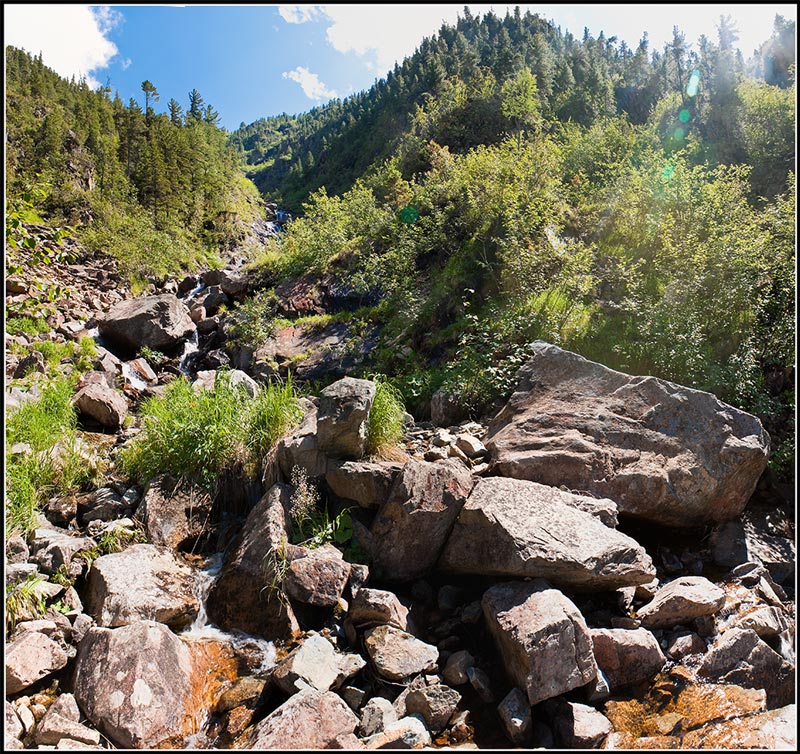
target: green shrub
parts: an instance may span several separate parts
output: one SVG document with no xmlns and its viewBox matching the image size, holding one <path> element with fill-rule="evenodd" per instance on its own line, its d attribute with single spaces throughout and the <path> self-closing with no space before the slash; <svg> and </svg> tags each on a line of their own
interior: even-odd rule
<svg viewBox="0 0 800 754">
<path fill-rule="evenodd" d="M 125 470 L 142 483 L 163 472 L 198 483 L 213 493 L 220 473 L 240 465 L 258 465 L 263 455 L 272 445 L 301 415 L 291 381 L 263 386 L 255 399 L 249 398 L 244 388 L 232 385 L 227 373 L 219 372 L 213 390 L 195 391 L 185 379 L 181 378 L 169 384 L 163 397 L 155 396 L 144 401 L 140 411 L 143 422 L 142 432 L 120 454 L 120 462 Z"/>
<path fill-rule="evenodd" d="M 10 634 L 14 629 L 18 621 L 29 617 L 34 619 L 43 617 L 46 611 L 45 600 L 39 588 L 40 584 L 44 583 L 45 579 L 37 574 L 30 574 L 25 580 L 6 586 L 6 633 Z"/>
<path fill-rule="evenodd" d="M 369 416 L 367 436 L 367 452 L 372 455 L 380 455 L 396 445 L 402 438 L 404 425 L 403 418 L 405 411 L 402 393 L 394 386 L 381 377 L 376 379 L 376 392 Z"/>
<path fill-rule="evenodd" d="M 6 329 L 9 334 L 18 335 L 22 334 L 31 337 L 50 331 L 50 327 L 44 318 L 40 318 L 34 319 L 30 317 L 25 316 L 21 317 L 9 317 L 6 322 Z"/>
</svg>

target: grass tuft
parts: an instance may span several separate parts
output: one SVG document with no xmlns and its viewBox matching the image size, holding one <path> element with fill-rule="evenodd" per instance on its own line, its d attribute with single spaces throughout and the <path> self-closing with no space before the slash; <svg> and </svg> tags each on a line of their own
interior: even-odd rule
<svg viewBox="0 0 800 754">
<path fill-rule="evenodd" d="M 397 445 L 402 438 L 404 425 L 403 418 L 405 411 L 402 395 L 398 389 L 388 382 L 381 378 L 376 378 L 376 393 L 370 413 L 368 422 L 367 449 L 368 454 L 381 456 L 391 452 Z"/>
</svg>

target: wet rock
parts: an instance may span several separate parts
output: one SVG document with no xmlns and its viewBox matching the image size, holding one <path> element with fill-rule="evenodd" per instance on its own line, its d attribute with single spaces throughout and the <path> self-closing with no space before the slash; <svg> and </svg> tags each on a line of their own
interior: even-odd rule
<svg viewBox="0 0 800 754">
<path fill-rule="evenodd" d="M 309 688 L 294 695 L 286 702 L 256 725 L 248 739 L 247 748 L 255 750 L 262 749 L 319 749 L 329 747 L 338 737 L 355 732 L 359 720 L 342 700 L 333 692 L 322 693 Z"/>
<path fill-rule="evenodd" d="M 317 421 L 317 436 L 320 449 L 333 458 L 348 460 L 357 460 L 363 456 L 366 446 L 368 416 L 375 396 L 375 382 L 345 377 L 321 391 Z"/>
<path fill-rule="evenodd" d="M 290 520 L 287 512 L 293 488 L 287 485 L 277 484 L 270 488 L 249 514 L 242 530 L 241 538 L 225 564 L 209 595 L 207 609 L 210 621 L 224 630 L 237 629 L 246 633 L 274 638 L 290 638 L 299 634 L 299 627 L 287 599 L 279 595 L 280 585 L 274 581 L 285 542 L 289 540 Z"/>
<path fill-rule="evenodd" d="M 235 684 L 221 695 L 216 707 L 217 713 L 223 713 L 245 704 L 254 705 L 256 700 L 260 697 L 267 682 L 263 679 L 250 676 L 246 676 L 237 680 Z"/>
<path fill-rule="evenodd" d="M 775 637 L 788 630 L 793 630 L 793 624 L 789 616 L 779 608 L 767 605 L 756 608 L 736 618 L 732 623 L 732 627 L 753 630 L 761 638 Z"/>
<path fill-rule="evenodd" d="M 533 345 L 533 358 L 519 370 L 517 390 L 489 426 L 487 443 L 495 470 L 502 476 L 526 479 L 556 486 L 566 484 L 570 489 L 585 490 L 616 501 L 622 513 L 661 525 L 689 527 L 733 519 L 742 512 L 766 464 L 770 440 L 757 418 L 725 404 L 710 394 L 650 377 L 634 377 L 615 371 L 540 340 Z"/>
<path fill-rule="evenodd" d="M 722 589 L 716 586 L 706 578 L 697 576 L 688 576 L 675 579 L 660 588 L 656 593 L 652 601 L 637 611 L 637 616 L 645 628 L 667 628 L 681 624 L 686 624 L 697 618 L 713 615 L 721 609 L 725 602 L 725 595 Z"/>
<path fill-rule="evenodd" d="M 102 556 L 94 561 L 88 577 L 87 609 L 99 626 L 114 627 L 126 625 L 144 619 L 153 620 L 178 628 L 188 625 L 198 613 L 199 605 L 195 592 L 195 579 L 190 567 L 182 563 L 166 548 L 148 544 L 135 544 L 121 552 Z"/>
<path fill-rule="evenodd" d="M 414 674 L 436 670 L 439 652 L 436 647 L 425 643 L 405 632 L 388 625 L 382 625 L 365 632 L 365 646 L 370 659 L 380 675 L 391 680 L 402 680 Z"/>
<path fill-rule="evenodd" d="M 650 631 L 640 628 L 635 630 L 617 629 L 591 629 L 590 633 L 592 641 L 593 651 L 597 664 L 606 676 L 612 690 L 654 678 L 667 663 L 656 638 Z"/>
<path fill-rule="evenodd" d="M 93 419 L 106 428 L 114 430 L 121 427 L 128 412 L 128 403 L 124 396 L 119 392 L 104 384 L 94 383 L 86 386 L 76 393 L 73 400 L 76 407 L 80 413 Z"/>
<path fill-rule="evenodd" d="M 515 687 L 504 698 L 498 706 L 497 710 L 504 732 L 511 742 L 517 746 L 525 746 L 530 744 L 532 725 L 531 709 L 526 695 L 520 689 Z"/>
<path fill-rule="evenodd" d="M 222 684 L 232 677 L 233 661 L 216 653 L 210 656 L 210 662 L 203 662 L 201 653 L 205 647 L 192 647 L 172 633 L 165 625 L 151 621 L 142 621 L 118 628 L 92 628 L 79 646 L 74 679 L 74 693 L 78 703 L 91 722 L 119 748 L 147 748 L 184 747 L 188 736 L 198 731 L 223 688 Z"/>
<path fill-rule="evenodd" d="M 149 385 L 155 385 L 158 380 L 157 376 L 146 359 L 140 357 L 127 362 L 128 368 L 134 372 L 137 377 Z"/>
<path fill-rule="evenodd" d="M 68 659 L 66 654 L 59 644 L 41 633 L 37 632 L 24 632 L 15 640 L 9 643 L 6 649 L 5 660 L 6 694 L 16 694 L 53 672 L 65 666 Z"/>
<path fill-rule="evenodd" d="M 398 718 L 395 709 L 389 700 L 381 697 L 374 697 L 366 703 L 361 711 L 360 719 L 359 734 L 363 737 L 368 737 L 381 732 L 388 726 L 396 722 Z"/>
<path fill-rule="evenodd" d="M 209 531 L 213 506 L 213 499 L 204 489 L 185 483 L 179 486 L 176 479 L 168 475 L 159 475 L 148 483 L 136 513 L 137 520 L 141 521 L 150 542 L 176 550 L 189 549 Z"/>
<path fill-rule="evenodd" d="M 354 625 L 361 626 L 370 626 L 388 624 L 404 631 L 408 629 L 408 610 L 391 591 L 361 588 L 356 595 L 350 607 L 349 614 Z"/>
<path fill-rule="evenodd" d="M 597 676 L 597 667 L 592 650 L 591 636 L 583 618 L 573 603 L 561 593 L 540 578 L 529 582 L 510 582 L 493 586 L 484 594 L 482 602 L 485 617 L 506 671 L 515 684 L 525 691 L 531 706 L 535 704 L 591 682 Z"/>
<path fill-rule="evenodd" d="M 682 737 L 682 745 L 688 749 L 706 748 L 711 749 L 728 749 L 735 748 L 744 750 L 791 751 L 797 749 L 797 724 L 796 705 L 792 704 L 781 708 L 763 713 L 723 722 L 711 722 L 696 730 L 690 731 Z"/>
<path fill-rule="evenodd" d="M 475 482 L 468 470 L 453 462 L 436 464 L 410 459 L 397 476 L 388 499 L 379 510 L 372 524 L 373 558 L 372 568 L 377 577 L 392 581 L 410 581 L 421 577 L 434 565 L 456 519 Z"/>
<path fill-rule="evenodd" d="M 222 304 L 226 306 L 230 304 L 230 298 L 223 291 L 219 285 L 211 285 L 208 289 L 203 299 L 202 304 L 208 313 L 214 315 Z"/>
<path fill-rule="evenodd" d="M 291 549 L 289 566 L 285 576 L 284 589 L 289 596 L 299 602 L 320 607 L 334 607 L 342 595 L 350 573 L 350 564 L 344 561 L 342 554 L 335 546 L 329 544 L 313 549 L 297 547 Z"/>
<path fill-rule="evenodd" d="M 406 709 L 408 714 L 418 714 L 422 716 L 429 731 L 434 734 L 442 732 L 453 715 L 461 699 L 461 695 L 456 691 L 443 684 L 437 684 L 412 691 L 406 698 Z"/>
<path fill-rule="evenodd" d="M 274 669 L 271 676 L 272 680 L 281 690 L 290 695 L 307 687 L 312 687 L 318 691 L 325 692 L 332 688 L 339 674 L 339 664 L 336 651 L 330 642 L 318 634 L 311 634 Z"/>
<path fill-rule="evenodd" d="M 632 539 L 603 524 L 594 516 L 581 510 L 571 494 L 551 487 L 517 479 L 485 478 L 478 480 L 454 526 L 439 562 L 439 568 L 445 572 L 508 576 L 540 576 L 562 586 L 609 588 L 639 584 L 652 580 L 655 570 L 647 553 Z"/>
<path fill-rule="evenodd" d="M 767 696 L 767 704 L 770 709 L 784 706 L 794 701 L 794 665 L 784 659 L 768 645 L 753 630 L 733 628 L 722 634 L 716 643 L 710 648 L 698 669 L 699 675 L 714 681 L 742 686 L 751 689 L 765 689 Z"/>
<path fill-rule="evenodd" d="M 366 508 L 377 508 L 387 500 L 393 483 L 402 466 L 399 462 L 387 461 L 370 462 L 364 461 L 339 461 L 331 460 L 327 465 L 325 480 L 333 493 L 341 499 L 355 502 L 360 506 Z"/>
<path fill-rule="evenodd" d="M 601 744 L 608 734 L 612 732 L 612 726 L 609 720 L 601 713 L 590 706 L 573 702 L 564 701 L 558 704 L 553 725 L 557 743 L 568 749 L 586 749 L 599 748 Z"/>
<path fill-rule="evenodd" d="M 400 718 L 397 722 L 389 725 L 384 731 L 364 740 L 364 746 L 368 749 L 395 749 L 399 748 L 408 749 L 420 749 L 427 746 L 431 743 L 431 737 L 421 718 L 417 714 Z"/>
<path fill-rule="evenodd" d="M 125 300 L 114 305 L 98 322 L 99 333 L 107 340 L 128 349 L 137 351 L 144 346 L 157 350 L 170 350 L 195 332 L 195 325 L 190 318 L 185 305 L 174 294 L 162 294 Z"/>
</svg>

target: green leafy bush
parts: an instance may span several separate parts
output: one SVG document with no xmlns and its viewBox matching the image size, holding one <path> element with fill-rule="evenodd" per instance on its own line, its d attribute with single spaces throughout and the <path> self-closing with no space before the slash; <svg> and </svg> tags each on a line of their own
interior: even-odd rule
<svg viewBox="0 0 800 754">
<path fill-rule="evenodd" d="M 291 381 L 262 386 L 257 398 L 251 399 L 243 387 L 232 384 L 228 372 L 218 372 L 213 390 L 196 391 L 183 377 L 169 384 L 163 396 L 154 396 L 144 401 L 140 410 L 143 426 L 142 431 L 120 454 L 120 462 L 126 471 L 143 483 L 160 473 L 167 472 L 178 478 L 188 478 L 214 493 L 219 474 L 238 465 L 257 467 L 266 451 L 299 419 L 301 414 Z"/>
</svg>

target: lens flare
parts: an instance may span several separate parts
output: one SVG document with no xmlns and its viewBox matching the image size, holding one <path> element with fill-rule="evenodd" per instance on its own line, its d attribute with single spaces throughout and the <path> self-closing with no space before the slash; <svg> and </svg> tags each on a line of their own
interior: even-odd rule
<svg viewBox="0 0 800 754">
<path fill-rule="evenodd" d="M 678 118 L 683 124 L 688 123 L 691 117 L 691 115 L 687 109 L 682 109 L 679 113 Z"/>
<path fill-rule="evenodd" d="M 690 75 L 689 80 L 686 87 L 686 92 L 688 96 L 693 97 L 696 95 L 699 89 L 700 78 L 700 74 L 699 70 L 695 69 Z"/>
<path fill-rule="evenodd" d="M 400 220 L 405 223 L 410 224 L 414 223 L 415 221 L 419 219 L 419 211 L 415 207 L 411 206 L 407 206 L 401 210 L 399 214 Z"/>
<path fill-rule="evenodd" d="M 672 179 L 674 175 L 675 169 L 674 165 L 668 163 L 664 167 L 661 172 L 661 176 L 663 180 L 668 181 Z"/>
<path fill-rule="evenodd" d="M 684 129 L 679 127 L 675 129 L 674 134 L 674 138 L 679 141 L 685 138 L 685 131 Z"/>
</svg>

